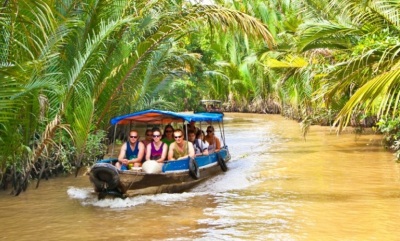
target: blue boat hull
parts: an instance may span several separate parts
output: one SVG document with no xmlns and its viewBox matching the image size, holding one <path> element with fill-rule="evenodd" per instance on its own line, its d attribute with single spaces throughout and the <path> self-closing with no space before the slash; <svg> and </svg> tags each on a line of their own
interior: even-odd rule
<svg viewBox="0 0 400 241">
<path fill-rule="evenodd" d="M 227 148 L 223 148 L 217 153 L 213 153 L 209 155 L 198 156 L 194 157 L 198 167 L 198 177 L 190 175 L 189 167 L 190 160 L 188 159 L 169 161 L 163 165 L 162 173 L 154 174 L 145 173 L 140 171 L 133 171 L 129 170 L 125 171 L 118 170 L 118 184 L 112 183 L 107 184 L 98 179 L 98 173 L 91 172 L 89 173 L 91 181 L 94 185 L 96 192 L 107 192 L 107 186 L 118 187 L 108 191 L 116 192 L 115 191 L 119 192 L 124 196 L 134 196 L 144 194 L 167 193 L 175 193 L 185 191 L 193 187 L 201 182 L 226 170 L 218 162 L 218 157 L 224 164 L 230 160 L 230 155 Z M 112 163 L 116 159 L 106 159 L 100 161 L 93 166 L 92 169 L 96 170 L 96 166 L 102 165 L 102 171 L 108 171 L 103 168 L 104 165 L 110 165 L 110 173 L 115 173 L 114 166 L 105 163 Z"/>
</svg>

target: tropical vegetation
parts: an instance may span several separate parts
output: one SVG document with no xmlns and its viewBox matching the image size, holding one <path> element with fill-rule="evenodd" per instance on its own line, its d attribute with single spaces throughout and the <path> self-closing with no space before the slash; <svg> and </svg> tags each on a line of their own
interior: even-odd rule
<svg viewBox="0 0 400 241">
<path fill-rule="evenodd" d="M 90 164 L 98 156 L 102 156 L 101 147 L 88 153 L 88 147 L 92 146 L 93 139 L 101 146 L 100 140 L 105 136 L 101 130 L 107 130 L 110 117 L 140 109 L 153 107 L 176 108 L 173 104 L 162 100 L 162 96 L 157 97 L 153 92 L 163 89 L 175 79 L 187 76 L 192 66 L 198 62 L 198 55 L 184 50 L 184 37 L 192 32 L 198 31 L 203 25 L 214 26 L 225 32 L 241 30 L 244 35 L 248 33 L 261 39 L 267 45 L 273 46 L 273 40 L 265 25 L 255 18 L 235 10 L 214 5 L 194 5 L 186 1 L 116 1 L 112 0 L 96 1 L 48 1 L 26 0 L 24 1 L 5 1 L 0 11 L 1 33 L 1 55 L 0 78 L 2 89 L 0 96 L 1 103 L 0 114 L 1 121 L 0 130 L 0 172 L 2 183 L 12 183 L 16 195 L 24 189 L 31 177 L 41 178 L 44 172 L 50 172 L 67 161 L 78 170 L 80 166 Z"/>
<path fill-rule="evenodd" d="M 193 110 L 200 99 L 222 99 L 226 111 L 279 113 L 301 121 L 305 134 L 312 124 L 333 125 L 340 131 L 348 125 L 361 127 L 374 126 L 385 135 L 387 146 L 400 150 L 399 105 L 400 0 L 369 0 L 365 1 L 345 0 L 268 0 L 216 0 L 208 6 L 201 1 L 175 0 L 102 0 L 21 0 L 4 0 L 0 9 L 0 145 L 0 183 L 3 188 L 11 186 L 16 196 L 25 189 L 29 180 L 47 177 L 62 171 L 77 171 L 82 166 L 88 166 L 104 154 L 110 117 L 142 109 L 155 108 L 174 110 Z"/>
</svg>

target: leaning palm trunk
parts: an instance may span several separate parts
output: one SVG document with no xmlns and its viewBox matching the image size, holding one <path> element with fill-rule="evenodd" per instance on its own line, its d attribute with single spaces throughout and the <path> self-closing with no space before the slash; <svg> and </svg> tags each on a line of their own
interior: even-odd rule
<svg viewBox="0 0 400 241">
<path fill-rule="evenodd" d="M 36 147 L 34 151 L 31 159 L 25 169 L 23 175 L 23 179 L 21 179 L 22 184 L 27 183 L 31 171 L 35 164 L 41 156 L 43 152 L 48 146 L 49 144 L 53 142 L 52 140 L 56 132 L 60 125 L 60 120 L 59 116 L 56 116 L 53 121 L 52 121 L 47 125 L 45 130 L 42 134 L 39 145 Z M 25 185 L 17 185 L 18 190 L 15 190 L 15 196 L 19 195 L 22 190 L 23 192 L 22 186 L 27 186 Z M 43 171 L 42 169 L 40 176 L 43 172 Z M 43 170 L 44 166 L 43 164 L 42 168 Z M 37 185 L 38 187 L 39 182 L 39 180 Z"/>
<path fill-rule="evenodd" d="M 61 124 L 60 117 L 58 114 L 46 127 L 40 139 L 40 142 L 36 148 L 34 149 L 33 154 L 28 163 L 24 169 L 24 173 L 22 173 L 23 178 L 20 179 L 20 183 L 16 183 L 18 184 L 13 187 L 17 189 L 13 191 L 17 197 L 23 189 L 22 187 L 26 187 L 26 184 L 30 175 L 30 173 L 34 167 L 34 166 L 38 161 L 44 151 L 55 142 L 53 140 L 57 130 L 62 129 L 69 131 L 66 125 Z M 45 166 L 46 165 L 42 164 L 38 181 L 36 187 L 38 187 Z"/>
</svg>

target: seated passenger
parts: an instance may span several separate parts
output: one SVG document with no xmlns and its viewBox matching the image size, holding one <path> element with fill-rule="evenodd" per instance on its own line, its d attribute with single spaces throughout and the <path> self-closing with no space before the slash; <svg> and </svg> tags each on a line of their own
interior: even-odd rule
<svg viewBox="0 0 400 241">
<path fill-rule="evenodd" d="M 153 141 L 153 130 L 151 129 L 147 129 L 145 133 L 145 139 L 143 140 L 142 141 L 145 147 L 147 147 L 148 144 Z"/>
<path fill-rule="evenodd" d="M 208 146 L 209 146 L 208 142 L 204 140 L 204 131 L 202 130 L 198 130 L 196 134 L 195 140 L 194 143 L 195 155 L 208 155 Z"/>
<path fill-rule="evenodd" d="M 193 130 L 188 130 L 188 141 L 192 142 L 192 144 L 194 144 L 196 137 L 195 131 Z"/>
<path fill-rule="evenodd" d="M 212 126 L 208 126 L 207 129 L 207 134 L 205 137 L 205 142 L 206 140 L 209 144 L 208 149 L 209 154 L 220 151 L 221 147 L 221 144 L 219 138 L 215 136 L 214 129 L 214 127 Z"/>
<path fill-rule="evenodd" d="M 174 129 L 171 124 L 170 126 L 169 124 L 167 125 L 166 125 L 164 129 L 164 133 L 162 137 L 161 141 L 167 144 L 167 146 L 170 146 L 171 143 L 175 141 L 175 138 L 174 140 L 173 135 Z"/>
<path fill-rule="evenodd" d="M 201 105 L 197 108 L 198 113 L 199 112 L 204 112 L 208 109 L 207 108 L 206 104 L 203 104 Z"/>
<path fill-rule="evenodd" d="M 118 157 L 118 161 L 115 165 L 118 169 L 123 170 L 128 170 L 130 166 L 131 167 L 139 167 L 142 165 L 142 161 L 144 154 L 144 144 L 137 139 L 139 139 L 138 132 L 132 129 L 129 133 L 129 141 L 125 142 L 122 146 L 120 150 L 120 153 Z"/>
<path fill-rule="evenodd" d="M 194 158 L 195 155 L 194 150 L 193 144 L 189 141 L 184 140 L 183 137 L 183 131 L 179 129 L 178 129 L 174 131 L 174 136 L 175 142 L 171 143 L 168 153 L 168 160 L 176 160 L 185 158 L 189 157 Z"/>
<path fill-rule="evenodd" d="M 145 139 L 141 141 L 143 142 L 141 143 L 143 143 L 145 148 L 144 153 L 143 161 L 141 162 L 144 162 L 146 157 L 147 145 L 153 141 L 153 130 L 151 129 L 147 129 L 145 132 Z"/>
<path fill-rule="evenodd" d="M 195 126 L 195 122 L 193 121 L 191 121 L 191 122 L 185 125 L 184 124 L 183 132 L 186 133 L 186 128 L 188 133 L 191 131 L 195 132 L 193 133 L 195 134 L 198 128 Z"/>
<path fill-rule="evenodd" d="M 199 128 L 195 126 L 195 122 L 193 120 L 191 123 L 190 121 L 190 126 L 192 130 L 194 130 L 195 133 L 198 133 L 196 132 L 200 129 Z"/>
<path fill-rule="evenodd" d="M 149 143 L 147 146 L 146 157 L 146 161 L 149 160 L 154 160 L 160 163 L 163 163 L 166 158 L 167 154 L 168 147 L 167 144 L 163 143 L 161 140 L 162 134 L 161 136 L 161 131 L 158 129 L 154 129 L 153 134 L 153 142 Z"/>
</svg>

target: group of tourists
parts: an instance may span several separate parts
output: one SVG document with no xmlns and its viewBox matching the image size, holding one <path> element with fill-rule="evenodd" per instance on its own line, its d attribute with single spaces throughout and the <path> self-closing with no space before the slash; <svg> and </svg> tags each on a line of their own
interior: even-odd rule
<svg viewBox="0 0 400 241">
<path fill-rule="evenodd" d="M 164 129 L 164 133 L 157 127 L 145 130 L 145 138 L 141 141 L 137 130 L 132 130 L 129 132 L 128 141 L 123 144 L 118 157 L 118 161 L 115 165 L 118 169 L 125 170 L 135 167 L 141 167 L 144 161 L 154 160 L 161 164 L 168 160 L 176 160 L 189 157 L 193 158 L 198 155 L 206 155 L 217 152 L 221 149 L 221 143 L 218 137 L 214 133 L 214 127 L 210 125 L 207 127 L 206 134 L 199 128 L 195 127 L 194 122 L 191 122 L 182 129 L 174 129 L 172 125 L 166 125 Z M 186 131 L 189 138 L 185 138 Z"/>
</svg>

